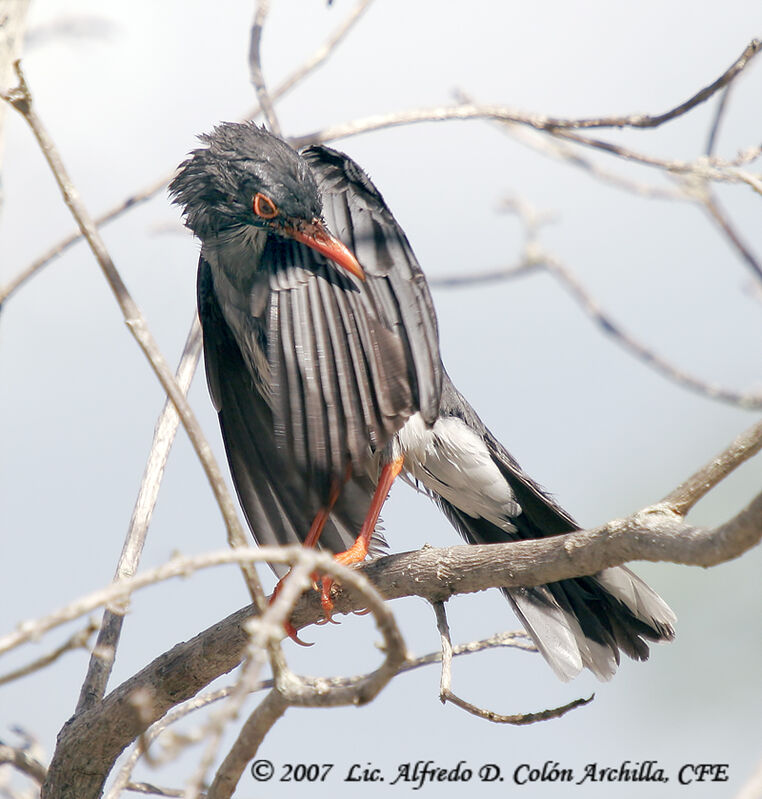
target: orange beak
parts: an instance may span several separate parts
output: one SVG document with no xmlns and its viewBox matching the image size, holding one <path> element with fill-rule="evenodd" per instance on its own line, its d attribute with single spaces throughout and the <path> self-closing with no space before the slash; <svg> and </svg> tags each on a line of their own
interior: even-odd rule
<svg viewBox="0 0 762 799">
<path fill-rule="evenodd" d="M 312 248 L 334 262 L 359 279 L 365 281 L 365 273 L 353 254 L 345 245 L 330 233 L 320 220 L 315 219 L 310 223 L 303 223 L 298 226 L 286 226 L 284 232 L 290 237 Z"/>
</svg>

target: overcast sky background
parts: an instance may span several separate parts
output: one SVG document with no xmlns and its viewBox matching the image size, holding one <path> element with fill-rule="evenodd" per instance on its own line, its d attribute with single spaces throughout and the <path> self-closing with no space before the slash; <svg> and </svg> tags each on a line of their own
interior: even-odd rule
<svg viewBox="0 0 762 799">
<path fill-rule="evenodd" d="M 326 785 L 307 788 L 316 796 L 351 796 L 356 790 L 339 779 L 353 762 L 373 763 L 393 775 L 399 763 L 431 758 L 441 765 L 499 763 L 508 777 L 518 764 L 554 761 L 581 774 L 586 764 L 659 759 L 676 791 L 676 770 L 686 762 L 729 762 L 731 781 L 727 786 L 691 786 L 691 796 L 732 796 L 752 771 L 762 750 L 760 551 L 709 571 L 662 564 L 636 566 L 678 614 L 677 640 L 654 649 L 648 664 L 625 662 L 611 684 L 600 684 L 587 674 L 564 686 L 538 656 L 505 650 L 458 660 L 452 688 L 466 699 L 503 713 L 535 711 L 597 692 L 592 706 L 529 728 L 498 727 L 439 703 L 436 667 L 399 677 L 368 708 L 288 711 L 259 752 L 274 762 L 333 762 L 337 767 Z M 520 197 L 558 218 L 542 232 L 542 242 L 572 268 L 603 307 L 642 342 L 701 378 L 741 390 L 762 387 L 762 300 L 749 271 L 696 206 L 633 196 L 533 152 L 485 122 L 448 122 L 378 132 L 335 143 L 367 169 L 400 222 L 430 278 L 513 264 L 521 251 L 521 227 L 498 209 L 504 197 Z M 0 313 L 0 633 L 108 583 L 118 557 L 163 396 L 88 250 L 80 243 L 27 284 Z M 715 79 L 762 30 L 760 0 L 617 3 L 606 1 L 461 2 L 377 2 L 331 60 L 278 106 L 284 131 L 295 136 L 362 115 L 451 102 L 453 90 L 527 111 L 573 116 L 665 111 Z M 522 465 L 587 527 L 630 512 L 662 497 L 758 417 L 688 392 L 658 375 L 601 334 L 561 287 L 543 275 L 495 285 L 435 292 L 444 360 L 455 382 Z M 243 0 L 116 3 L 36 0 L 31 13 L 32 39 L 23 64 L 38 107 L 90 212 L 98 214 L 173 168 L 215 122 L 240 118 L 255 102 L 246 64 L 253 3 Z M 176 364 L 193 312 L 198 245 L 179 224 L 179 213 L 163 193 L 102 230 L 112 255 L 169 361 Z M 133 599 L 111 687 L 181 640 L 186 639 L 248 602 L 241 577 L 229 568 L 149 589 Z M 24 121 L 8 115 L 3 172 L 5 203 L 0 216 L 0 285 L 74 226 Z M 173 450 L 142 566 L 157 566 L 176 551 L 191 554 L 225 546 L 224 528 L 198 464 L 182 431 Z M 20 724 L 51 753 L 57 732 L 73 710 L 88 661 L 79 651 L 50 669 L 0 689 L 0 738 L 14 742 L 9 728 Z M 264 37 L 264 74 L 275 86 L 325 38 L 352 6 L 347 0 L 276 1 Z M 285 644 L 291 667 L 308 674 L 355 674 L 378 662 L 372 619 L 363 616 L 303 632 L 318 644 L 307 650 Z M 395 551 L 459 542 L 454 530 L 426 499 L 400 484 L 383 512 L 388 540 Z M 715 100 L 660 130 L 618 133 L 615 140 L 663 157 L 692 160 L 703 152 Z M 739 81 L 722 128 L 717 152 L 728 157 L 761 141 L 762 60 Z M 455 599 L 448 607 L 454 640 L 461 643 L 517 626 L 504 600 L 496 591 Z M 749 462 L 698 506 L 690 519 L 700 525 L 724 521 L 760 490 L 760 458 Z M 433 612 L 419 600 L 394 603 L 409 649 L 418 655 L 438 648 Z M 717 190 L 751 247 L 761 254 L 760 198 L 741 185 Z M 225 460 L 203 377 L 196 377 L 190 399 L 219 458 Z M 75 629 L 72 625 L 3 659 L 1 674 L 50 650 Z M 238 795 L 296 796 L 289 784 L 257 785 L 245 774 Z M 46 27 L 68 19 L 90 20 L 87 36 L 45 35 Z M 586 154 L 610 168 L 668 187 L 660 175 Z M 199 751 L 192 749 L 185 761 L 154 780 L 178 785 Z M 652 786 L 622 784 L 619 797 L 667 796 Z M 528 797 L 559 796 L 558 785 L 525 786 Z M 507 787 L 476 785 L 476 795 L 503 795 Z M 588 795 L 611 796 L 610 785 L 592 785 Z M 455 796 L 456 787 L 426 790 Z M 368 797 L 389 789 L 370 786 Z"/>
</svg>

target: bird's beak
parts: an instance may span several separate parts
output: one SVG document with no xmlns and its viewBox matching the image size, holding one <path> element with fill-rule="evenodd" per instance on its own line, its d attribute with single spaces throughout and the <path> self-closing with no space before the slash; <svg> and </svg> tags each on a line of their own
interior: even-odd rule
<svg viewBox="0 0 762 799">
<path fill-rule="evenodd" d="M 311 222 L 294 225 L 286 225 L 284 231 L 288 236 L 310 247 L 336 263 L 356 277 L 361 280 L 365 280 L 365 273 L 353 254 L 344 244 L 331 234 L 320 220 L 315 219 Z"/>
</svg>

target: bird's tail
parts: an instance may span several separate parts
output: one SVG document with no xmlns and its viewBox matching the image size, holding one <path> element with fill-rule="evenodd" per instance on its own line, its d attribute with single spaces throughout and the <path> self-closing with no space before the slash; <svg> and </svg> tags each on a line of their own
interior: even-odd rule
<svg viewBox="0 0 762 799">
<path fill-rule="evenodd" d="M 607 569 L 592 576 L 565 580 L 537 587 L 503 589 L 517 615 L 539 650 L 557 675 L 564 680 L 569 680 L 578 674 L 583 667 L 589 668 L 599 679 L 606 680 L 612 677 L 620 660 L 620 650 L 636 660 L 647 660 L 650 651 L 646 641 L 672 640 L 675 615 L 663 600 L 643 581 L 625 566 Z M 531 518 L 525 513 L 519 514 L 522 536 L 511 535 L 484 518 L 469 516 L 437 495 L 434 499 L 468 542 L 476 544 L 504 542 L 518 538 L 538 538 L 544 535 L 538 529 L 533 536 L 525 527 L 531 525 Z"/>
</svg>

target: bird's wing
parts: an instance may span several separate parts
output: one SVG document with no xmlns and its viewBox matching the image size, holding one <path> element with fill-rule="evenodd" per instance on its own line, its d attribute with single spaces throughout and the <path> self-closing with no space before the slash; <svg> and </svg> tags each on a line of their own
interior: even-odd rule
<svg viewBox="0 0 762 799">
<path fill-rule="evenodd" d="M 202 258 L 199 266 L 198 283 L 198 306 L 204 334 L 204 353 L 208 385 L 214 405 L 218 412 L 225 446 L 237 494 L 256 540 L 263 546 L 302 542 L 320 505 L 320 500 L 311 495 L 302 475 L 294 470 L 277 445 L 273 429 L 273 415 L 268 400 L 257 385 L 233 333 L 221 311 L 209 264 Z M 353 543 L 369 507 L 374 488 L 368 477 L 356 476 L 346 484 L 321 537 L 321 545 L 334 552 L 344 551 Z M 377 534 L 372 545 L 377 549 L 384 547 L 382 537 Z"/>
<path fill-rule="evenodd" d="M 425 280 L 405 236 L 378 192 L 351 159 L 327 149 L 315 147 L 304 152 L 320 189 L 328 228 L 347 245 L 365 270 L 366 280 L 355 280 L 310 248 L 287 238 L 269 236 L 260 260 L 260 275 L 267 275 L 267 302 L 264 322 L 272 408 L 278 444 L 289 453 L 296 466 L 321 493 L 327 493 L 332 480 L 343 479 L 350 465 L 354 474 L 366 469 L 373 452 L 382 448 L 413 413 L 420 411 L 427 421 L 433 421 L 438 411 L 442 380 L 435 313 Z M 251 337 L 238 337 L 243 350 L 252 345 Z"/>
<path fill-rule="evenodd" d="M 428 423 L 433 422 L 439 411 L 443 374 L 440 356 L 436 314 L 427 282 L 404 232 L 387 206 L 382 196 L 365 172 L 348 156 L 326 147 L 313 145 L 302 152 L 310 165 L 322 194 L 324 216 L 330 228 L 355 255 L 368 276 L 363 285 L 366 293 L 364 304 L 375 311 L 386 326 L 402 339 L 408 375 L 416 406 Z"/>
</svg>

